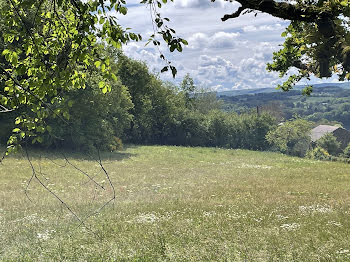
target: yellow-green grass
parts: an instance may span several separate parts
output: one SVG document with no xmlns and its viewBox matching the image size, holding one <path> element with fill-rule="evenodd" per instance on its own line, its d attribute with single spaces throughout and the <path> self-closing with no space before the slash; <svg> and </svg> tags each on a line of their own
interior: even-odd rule
<svg viewBox="0 0 350 262">
<path fill-rule="evenodd" d="M 17 156 L 7 157 L 0 167 L 0 261 L 350 261 L 350 164 L 322 162 L 290 157 L 275 153 L 207 148 L 192 148 L 161 146 L 135 146 L 118 153 L 106 153 L 102 155 L 104 166 L 109 172 L 116 191 L 116 200 L 96 215 L 87 219 L 85 228 L 49 193 L 34 179 L 26 196 L 23 190 L 31 175 L 31 169 L 25 157 Z M 31 152 L 34 167 L 44 173 L 37 176 L 65 201 L 81 219 L 110 199 L 112 191 L 101 171 L 94 179 L 105 186 L 106 190 L 99 189 L 83 175 L 71 166 L 59 167 L 66 162 L 59 154 Z M 73 164 L 92 175 L 99 171 L 98 163 L 77 154 L 67 156 Z"/>
</svg>

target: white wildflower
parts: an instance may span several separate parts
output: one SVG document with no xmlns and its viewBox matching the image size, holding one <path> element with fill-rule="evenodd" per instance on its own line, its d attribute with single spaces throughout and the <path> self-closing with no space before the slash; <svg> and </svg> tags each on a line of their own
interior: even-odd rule
<svg viewBox="0 0 350 262">
<path fill-rule="evenodd" d="M 273 166 L 261 165 L 245 164 L 240 164 L 242 165 L 238 166 L 238 168 L 245 168 L 260 169 L 266 169 L 270 170 L 272 167 Z"/>
<path fill-rule="evenodd" d="M 348 254 L 349 252 L 349 250 L 347 249 L 339 249 L 341 250 L 337 251 L 337 254 Z"/>
<path fill-rule="evenodd" d="M 55 230 L 47 230 L 42 233 L 37 233 L 37 238 L 40 240 L 45 241 L 51 238 L 51 234 L 55 232 Z"/>
<path fill-rule="evenodd" d="M 330 206 L 326 205 L 322 206 L 324 205 L 315 204 L 317 205 L 303 206 L 299 206 L 299 212 L 304 213 L 321 213 L 323 214 L 333 212 L 333 210 Z"/>
<path fill-rule="evenodd" d="M 258 223 L 262 222 L 263 220 L 263 218 L 254 218 L 254 220 Z"/>
<path fill-rule="evenodd" d="M 146 224 L 148 223 L 150 224 L 155 223 L 159 220 L 159 216 L 158 218 L 154 213 L 149 213 L 147 214 L 141 214 L 137 217 L 135 221 L 138 223 Z"/>
<path fill-rule="evenodd" d="M 343 225 L 339 222 L 333 221 L 328 221 L 327 225 L 340 227 Z"/>
<path fill-rule="evenodd" d="M 300 228 L 300 224 L 296 223 L 291 223 L 293 224 L 283 224 L 279 227 L 281 228 L 288 231 L 294 231 Z"/>
<path fill-rule="evenodd" d="M 208 211 L 210 212 L 204 211 L 203 213 L 203 217 L 211 217 L 217 214 L 216 213 L 215 211 Z"/>
<path fill-rule="evenodd" d="M 288 216 L 278 215 L 276 215 L 276 218 L 279 220 L 284 220 L 290 218 Z"/>
</svg>

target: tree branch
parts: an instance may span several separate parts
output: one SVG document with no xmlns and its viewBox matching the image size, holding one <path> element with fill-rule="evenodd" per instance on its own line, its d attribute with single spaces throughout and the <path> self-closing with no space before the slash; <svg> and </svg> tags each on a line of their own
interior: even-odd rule
<svg viewBox="0 0 350 262">
<path fill-rule="evenodd" d="M 239 7 L 237 11 L 231 14 L 229 14 L 223 15 L 225 16 L 220 19 L 223 21 L 223 22 L 229 19 L 236 18 L 240 16 L 242 12 L 247 8 L 242 5 L 243 6 Z"/>
<path fill-rule="evenodd" d="M 1 105 L 0 106 L 0 113 L 5 113 L 10 112 L 15 110 L 13 109 L 9 109 Z"/>
<path fill-rule="evenodd" d="M 272 0 L 234 0 L 242 5 L 240 6 L 237 11 L 231 14 L 226 14 L 222 19 L 223 22 L 229 19 L 238 17 L 244 9 L 251 9 L 256 11 L 260 11 L 285 20 L 296 21 L 300 21 L 313 22 L 318 19 L 322 19 L 335 16 L 334 12 L 329 12 L 313 5 L 308 5 L 292 4 L 283 2 L 279 2 Z M 210 1 L 215 2 L 215 0 Z"/>
</svg>

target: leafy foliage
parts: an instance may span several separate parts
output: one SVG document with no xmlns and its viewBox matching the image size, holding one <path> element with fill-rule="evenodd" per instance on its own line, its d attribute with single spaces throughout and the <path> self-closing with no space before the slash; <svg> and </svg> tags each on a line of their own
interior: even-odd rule
<svg viewBox="0 0 350 262">
<path fill-rule="evenodd" d="M 17 113 L 15 121 L 16 126 L 8 142 L 8 151 L 14 150 L 16 145 L 20 145 L 21 141 L 31 137 L 33 142 L 42 142 L 44 134 L 48 132 L 47 118 L 53 116 L 60 118 L 62 122 L 68 122 L 71 117 L 67 106 L 68 102 L 64 94 L 73 90 L 85 89 L 89 75 L 93 72 L 98 72 L 101 76 L 98 87 L 104 94 L 111 91 L 110 81 L 116 81 L 117 77 L 111 69 L 111 62 L 108 56 L 104 56 L 102 43 L 119 48 L 128 42 L 141 40 L 141 36 L 121 27 L 118 23 L 118 16 L 127 15 L 126 0 L 113 0 L 107 3 L 103 1 L 91 0 L 87 1 L 67 0 L 44 0 L 39 3 L 33 0 L 7 0 L 6 4 L 1 0 L 1 6 L 7 5 L 1 11 L 0 55 L 1 86 L 0 95 L 1 111 L 21 111 L 21 115 Z M 182 51 L 182 45 L 188 44 L 185 40 L 174 36 L 175 31 L 167 26 L 157 10 L 153 9 L 155 15 L 154 22 L 159 30 L 155 33 L 161 35 L 171 51 Z M 149 0 L 140 2 L 159 9 L 166 1 L 156 1 Z M 167 61 L 174 76 L 177 70 Z M 25 107 L 25 112 L 18 109 Z M 168 17 L 163 19 L 169 21 Z M 155 40 L 154 44 L 158 44 Z"/>
<path fill-rule="evenodd" d="M 327 133 L 318 140 L 317 141 L 317 146 L 324 149 L 330 154 L 335 156 L 341 152 L 340 145 L 341 147 L 341 144 L 332 133 Z"/>
<path fill-rule="evenodd" d="M 311 141 L 309 134 L 311 127 L 311 123 L 303 119 L 294 119 L 286 122 L 280 125 L 275 129 L 267 133 L 266 138 L 267 140 L 275 149 L 284 153 L 299 156 L 304 156 L 308 150 L 310 145 Z"/>
<path fill-rule="evenodd" d="M 344 157 L 350 158 L 350 144 L 346 145 L 348 146 L 343 150 L 343 153 Z"/>
<path fill-rule="evenodd" d="M 328 160 L 330 158 L 330 154 L 327 151 L 327 150 L 321 147 L 318 146 L 314 148 L 307 152 L 306 157 L 311 158 L 309 159 L 322 160 Z"/>
</svg>

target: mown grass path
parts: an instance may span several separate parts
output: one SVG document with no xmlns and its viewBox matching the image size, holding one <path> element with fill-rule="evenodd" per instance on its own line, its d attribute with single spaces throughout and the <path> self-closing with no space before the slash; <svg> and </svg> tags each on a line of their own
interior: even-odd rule
<svg viewBox="0 0 350 262">
<path fill-rule="evenodd" d="M 350 164 L 314 161 L 272 153 L 206 148 L 192 148 L 156 146 L 129 147 L 124 152 L 102 155 L 104 166 L 108 170 L 116 189 L 117 198 L 113 205 L 108 206 L 96 216 L 90 218 L 86 222 L 92 232 L 79 224 L 67 210 L 34 180 L 28 191 L 29 201 L 24 192 L 24 188 L 32 172 L 26 158 L 11 156 L 0 167 L 0 261 L 350 261 Z M 34 167 L 43 171 L 42 179 L 53 191 L 61 196 L 82 219 L 91 210 L 99 207 L 111 197 L 111 190 L 97 163 L 77 155 L 69 155 L 69 160 L 75 165 L 92 175 L 96 174 L 95 180 L 106 186 L 106 190 L 99 189 L 75 169 L 70 166 L 60 167 L 66 163 L 58 154 L 41 154 L 32 153 Z"/>
</svg>

